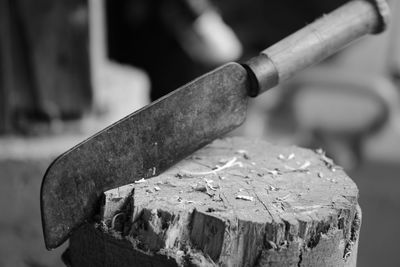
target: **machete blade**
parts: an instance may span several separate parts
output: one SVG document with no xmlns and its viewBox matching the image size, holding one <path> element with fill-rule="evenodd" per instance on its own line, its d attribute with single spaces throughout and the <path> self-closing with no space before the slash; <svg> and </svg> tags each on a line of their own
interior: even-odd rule
<svg viewBox="0 0 400 267">
<path fill-rule="evenodd" d="M 208 143 L 242 124 L 246 116 L 247 98 L 247 87 L 248 83 L 246 70 L 238 63 L 229 63 L 211 72 L 176 90 L 161 99 L 126 117 L 107 128 L 68 151 L 55 160 L 48 169 L 43 180 L 41 190 L 41 204 L 42 222 L 46 247 L 51 250 L 63 243 L 69 236 L 71 232 L 93 216 L 100 196 L 103 191 L 133 182 L 136 180 L 155 176 Z"/>
</svg>

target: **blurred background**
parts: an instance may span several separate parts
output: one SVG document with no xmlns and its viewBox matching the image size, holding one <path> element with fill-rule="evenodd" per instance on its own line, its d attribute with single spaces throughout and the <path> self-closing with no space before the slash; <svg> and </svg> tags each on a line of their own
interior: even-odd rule
<svg viewBox="0 0 400 267">
<path fill-rule="evenodd" d="M 71 0 L 65 1 L 43 0 L 0 0 L 0 266 L 62 266 L 60 256 L 66 245 L 51 252 L 45 250 L 41 228 L 39 198 L 41 180 L 47 167 L 55 157 L 101 129 L 213 68 L 230 61 L 244 62 L 264 49 L 328 12 L 343 4 L 345 0 L 318 1 L 272 0 L 119 0 Z M 286 83 L 251 101 L 246 123 L 232 134 L 264 139 L 278 144 L 295 144 L 311 148 L 322 148 L 338 163 L 343 166 L 359 187 L 363 219 L 358 259 L 359 266 L 399 266 L 398 248 L 400 211 L 400 97 L 400 3 L 394 0 L 390 2 L 393 15 L 391 26 L 384 34 L 360 40 L 323 62 L 301 73 Z"/>
</svg>

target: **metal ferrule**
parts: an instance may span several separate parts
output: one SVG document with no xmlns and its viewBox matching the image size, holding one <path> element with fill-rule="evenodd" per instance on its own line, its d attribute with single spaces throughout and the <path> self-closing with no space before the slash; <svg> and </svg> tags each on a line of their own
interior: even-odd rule
<svg viewBox="0 0 400 267">
<path fill-rule="evenodd" d="M 379 20 L 379 22 L 372 33 L 374 34 L 378 34 L 386 30 L 388 26 L 390 18 L 390 9 L 388 3 L 384 0 L 365 0 L 371 3 L 374 7 Z"/>
<path fill-rule="evenodd" d="M 268 57 L 266 54 L 261 54 L 252 58 L 242 65 L 244 66 L 248 73 L 250 86 L 249 87 L 248 96 L 255 97 L 271 88 L 275 86 L 279 83 L 279 75 L 277 70 L 272 61 Z"/>
</svg>

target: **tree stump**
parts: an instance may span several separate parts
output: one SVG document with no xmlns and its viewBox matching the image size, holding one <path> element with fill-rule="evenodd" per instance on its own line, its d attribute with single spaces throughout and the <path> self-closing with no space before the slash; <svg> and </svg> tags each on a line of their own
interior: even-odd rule
<svg viewBox="0 0 400 267">
<path fill-rule="evenodd" d="M 96 222 L 86 224 L 72 235 L 68 253 L 71 266 L 356 266 L 358 241 L 361 222 L 361 213 L 358 203 L 358 190 L 353 181 L 320 150 L 312 151 L 295 147 L 281 147 L 264 142 L 237 138 L 229 138 L 216 141 L 195 153 L 159 176 L 105 192 L 103 207 Z"/>
</svg>

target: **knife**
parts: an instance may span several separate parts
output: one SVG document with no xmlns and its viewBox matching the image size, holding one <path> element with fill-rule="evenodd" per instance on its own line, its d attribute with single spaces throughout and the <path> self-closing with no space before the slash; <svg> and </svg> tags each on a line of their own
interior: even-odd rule
<svg viewBox="0 0 400 267">
<path fill-rule="evenodd" d="M 57 158 L 49 167 L 44 176 L 41 189 L 41 215 L 46 249 L 56 248 L 69 238 L 72 232 L 95 215 L 102 192 L 144 178 L 154 177 L 203 146 L 241 125 L 246 118 L 247 101 L 249 96 L 253 97 L 275 86 L 280 82 L 288 79 L 300 70 L 327 57 L 354 40 L 366 34 L 382 32 L 387 26 L 389 15 L 389 8 L 385 0 L 353 0 L 267 49 L 244 64 L 228 63 L 179 88 L 162 98 L 120 120 L 74 147 Z"/>
</svg>

